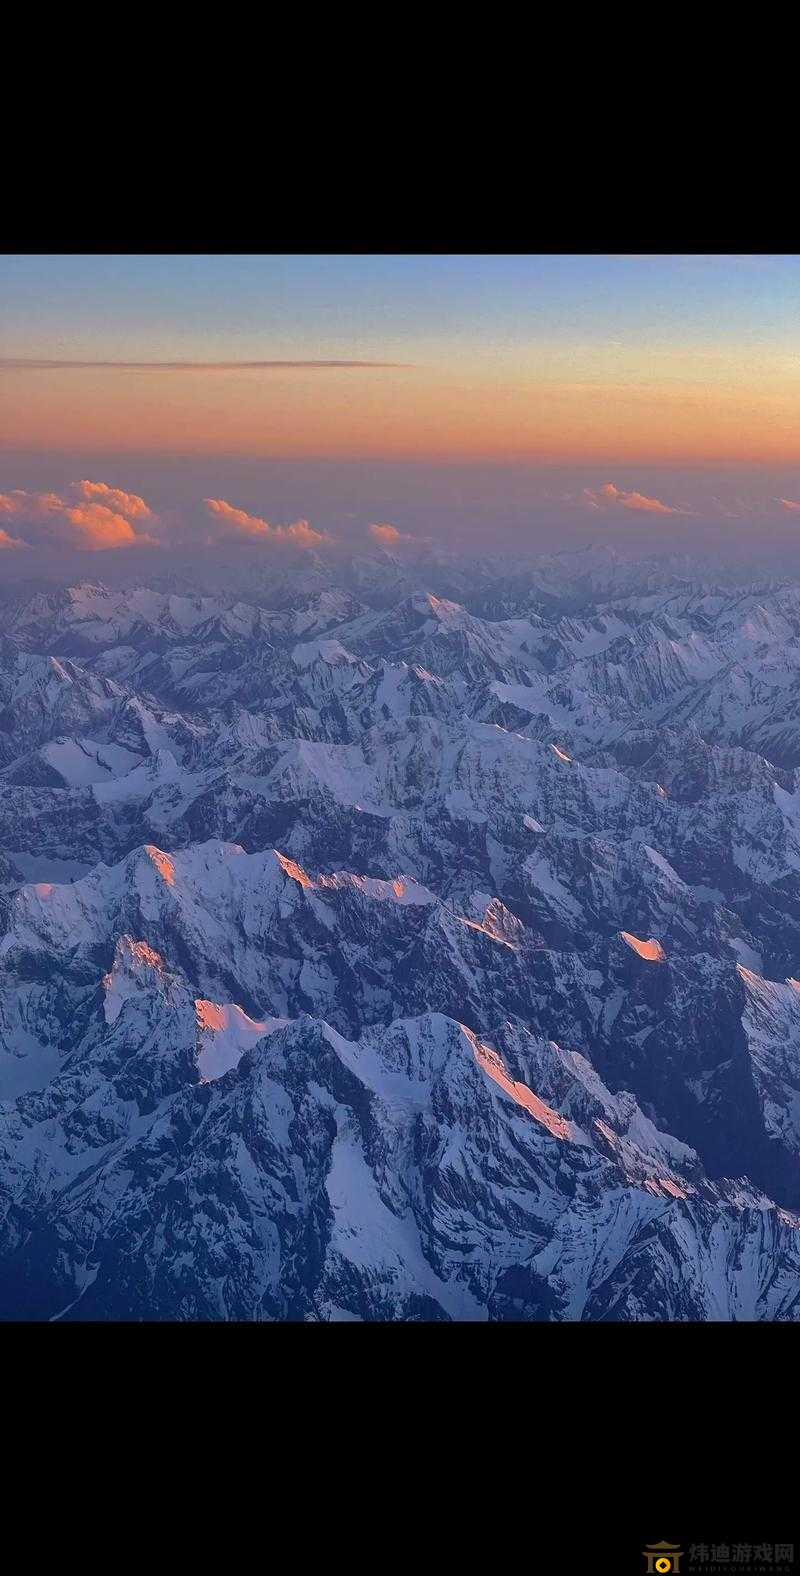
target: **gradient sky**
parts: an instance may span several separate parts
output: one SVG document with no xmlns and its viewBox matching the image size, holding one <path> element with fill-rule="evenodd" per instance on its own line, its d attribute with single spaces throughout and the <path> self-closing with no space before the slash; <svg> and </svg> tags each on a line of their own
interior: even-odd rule
<svg viewBox="0 0 800 1576">
<path fill-rule="evenodd" d="M 147 494 L 148 465 L 178 457 L 285 463 L 335 462 L 345 467 L 407 464 L 411 467 L 496 467 L 497 503 L 519 469 L 558 470 L 559 482 L 539 494 L 540 505 L 604 516 L 672 510 L 677 521 L 708 510 L 733 520 L 745 508 L 778 515 L 800 497 L 800 259 L 796 256 L 105 256 L 6 256 L 0 259 L 0 455 L 26 455 L 14 486 L 45 486 L 44 469 L 63 456 L 61 485 L 86 474 Z M 271 499 L 252 496 L 232 499 L 238 507 L 270 507 Z M 92 472 L 69 467 L 79 454 L 99 457 Z M 31 481 L 31 456 L 42 456 L 41 479 Z M 133 480 L 125 456 L 136 456 L 142 472 Z M 1 484 L 13 484 L 5 462 Z"/>
<path fill-rule="evenodd" d="M 266 359 L 400 362 L 400 367 L 153 370 L 86 368 L 0 370 L 0 433 L 5 446 L 192 451 L 287 455 L 514 459 L 615 463 L 770 461 L 793 463 L 800 457 L 800 261 L 797 257 L 419 256 L 332 257 L 8 256 L 0 260 L 0 337 L 3 359 L 233 362 Z"/>
</svg>

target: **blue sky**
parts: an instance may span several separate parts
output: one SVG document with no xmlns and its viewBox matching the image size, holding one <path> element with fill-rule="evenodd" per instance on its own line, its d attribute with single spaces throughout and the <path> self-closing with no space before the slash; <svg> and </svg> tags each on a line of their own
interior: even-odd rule
<svg viewBox="0 0 800 1576">
<path fill-rule="evenodd" d="M 800 347 L 800 261 L 797 257 L 421 256 L 64 256 L 0 257 L 0 324 L 6 355 L 55 355 L 58 350 L 108 356 L 132 349 L 155 357 L 179 345 L 190 355 L 242 353 L 242 347 L 268 354 L 289 343 L 296 355 L 369 348 L 379 355 L 404 343 L 416 355 L 427 343 L 437 348 L 449 339 L 482 355 L 513 339 L 550 342 L 613 337 L 709 344 L 773 342 Z"/>
</svg>

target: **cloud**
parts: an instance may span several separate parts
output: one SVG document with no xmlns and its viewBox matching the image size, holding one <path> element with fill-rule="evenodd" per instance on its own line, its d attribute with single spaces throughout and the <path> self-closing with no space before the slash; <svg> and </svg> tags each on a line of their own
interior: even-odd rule
<svg viewBox="0 0 800 1576">
<path fill-rule="evenodd" d="M 0 550 L 13 549 L 24 549 L 29 545 L 21 539 L 10 536 L 8 532 L 0 528 Z"/>
<path fill-rule="evenodd" d="M 623 491 L 610 482 L 597 489 L 584 489 L 584 496 L 590 507 L 597 509 L 612 507 L 622 507 L 632 510 L 653 513 L 661 515 L 680 515 L 686 511 L 668 506 L 658 499 L 648 497 L 637 491 Z"/>
<path fill-rule="evenodd" d="M 222 499 L 203 499 L 214 533 L 209 539 L 214 543 L 222 540 L 261 541 L 281 540 L 303 548 L 315 546 L 330 541 L 330 537 L 324 532 L 316 530 L 305 520 L 299 520 L 287 526 L 272 526 L 261 517 L 253 516 Z"/>
<path fill-rule="evenodd" d="M 413 544 L 417 551 L 427 547 L 431 544 L 426 537 L 413 536 L 410 531 L 398 531 L 396 525 L 368 525 L 367 529 L 372 537 L 384 547 L 404 547 L 409 544 Z"/>
<path fill-rule="evenodd" d="M 727 519 L 734 520 L 738 520 L 742 518 L 741 513 L 731 508 L 726 502 L 712 494 L 710 501 L 714 507 L 715 511 Z M 739 502 L 735 499 L 734 502 Z"/>
<path fill-rule="evenodd" d="M 368 526 L 369 532 L 374 539 L 386 545 L 413 541 L 414 537 L 409 533 L 403 533 L 391 524 L 385 523 L 375 523 Z"/>
<path fill-rule="evenodd" d="M 31 493 L 20 489 L 0 496 L 0 520 L 12 521 L 22 535 L 17 539 L 22 545 L 66 547 L 89 551 L 116 549 L 155 544 L 152 536 L 140 530 L 134 522 L 153 518 L 151 510 L 141 497 L 123 492 L 98 482 L 81 481 L 70 485 L 65 496 L 53 493 Z"/>
<path fill-rule="evenodd" d="M 364 360 L 280 359 L 247 361 L 241 360 L 212 362 L 196 361 L 130 361 L 17 358 L 0 358 L 0 370 L 21 371 L 44 371 L 91 369 L 149 371 L 210 371 L 267 370 L 346 370 L 399 369 L 408 368 L 414 364 Z"/>
<path fill-rule="evenodd" d="M 66 548 L 87 551 L 104 551 L 141 546 L 217 546 L 227 542 L 281 542 L 301 548 L 315 547 L 331 539 L 302 519 L 287 525 L 274 525 L 219 498 L 203 500 L 199 518 L 197 505 L 156 515 L 144 498 L 99 481 L 83 479 L 56 493 L 35 493 L 19 489 L 0 495 L 0 549 L 12 547 Z"/>
<path fill-rule="evenodd" d="M 73 485 L 88 502 L 98 502 L 129 519 L 152 519 L 152 512 L 144 500 L 140 496 L 109 487 L 104 483 L 84 480 Z"/>
<path fill-rule="evenodd" d="M 153 539 L 145 534 L 137 533 L 130 521 L 120 514 L 101 504 L 87 504 L 65 509 L 63 518 L 75 533 L 71 544 L 87 550 L 102 550 L 134 546 L 143 542 L 152 543 Z"/>
<path fill-rule="evenodd" d="M 782 498 L 775 500 L 780 503 L 786 511 L 795 512 L 800 512 L 800 502 Z"/>
</svg>

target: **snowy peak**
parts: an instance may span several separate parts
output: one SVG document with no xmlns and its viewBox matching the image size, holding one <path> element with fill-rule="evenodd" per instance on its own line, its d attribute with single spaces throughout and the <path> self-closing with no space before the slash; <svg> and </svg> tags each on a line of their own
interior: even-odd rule
<svg viewBox="0 0 800 1576">
<path fill-rule="evenodd" d="M 287 856 L 273 850 L 276 859 L 282 870 L 305 890 L 315 890 L 321 892 L 356 892 L 378 901 L 392 901 L 405 904 L 428 904 L 436 901 L 435 895 L 412 878 L 399 876 L 390 881 L 361 876 L 347 872 L 337 872 L 327 875 L 310 876 L 301 866 Z"/>
<path fill-rule="evenodd" d="M 666 961 L 666 955 L 662 946 L 655 938 L 643 940 L 624 930 L 619 932 L 622 940 L 637 956 L 650 963 L 662 963 Z"/>
<path fill-rule="evenodd" d="M 524 1084 L 511 1078 L 501 1056 L 495 1050 L 479 1041 L 466 1027 L 464 1032 L 471 1044 L 476 1061 L 482 1072 L 489 1078 L 517 1105 L 526 1112 L 554 1138 L 565 1139 L 572 1135 L 571 1124 L 563 1119 Z"/>
<path fill-rule="evenodd" d="M 236 1004 L 219 1004 L 199 998 L 195 1003 L 198 1034 L 197 1064 L 202 1081 L 215 1081 L 239 1065 L 240 1059 L 266 1036 L 287 1024 L 287 1019 L 269 1018 L 258 1021 L 251 1018 Z"/>
<path fill-rule="evenodd" d="M 144 941 L 136 941 L 128 935 L 123 935 L 117 943 L 112 968 L 103 978 L 105 1020 L 109 1025 L 115 1022 L 127 1000 L 148 988 L 163 989 L 166 978 L 164 959 Z"/>
</svg>

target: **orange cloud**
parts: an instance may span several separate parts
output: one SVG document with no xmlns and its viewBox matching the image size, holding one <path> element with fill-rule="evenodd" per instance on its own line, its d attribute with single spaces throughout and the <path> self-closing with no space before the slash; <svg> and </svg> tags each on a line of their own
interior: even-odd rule
<svg viewBox="0 0 800 1576">
<path fill-rule="evenodd" d="M 800 512 L 800 502 L 786 499 L 785 498 L 781 498 L 776 501 L 780 502 L 785 510 L 795 512 Z"/>
<path fill-rule="evenodd" d="M 88 505 L 67 509 L 64 517 L 77 533 L 72 545 L 91 550 L 98 550 L 132 546 L 144 540 L 151 542 L 152 538 L 139 536 L 129 521 L 121 515 L 102 505 Z"/>
<path fill-rule="evenodd" d="M 71 484 L 63 493 L 36 493 L 19 490 L 0 495 L 0 548 L 34 546 L 103 551 L 147 545 L 215 545 L 225 541 L 280 541 L 302 548 L 313 547 L 331 540 L 325 532 L 314 529 L 306 520 L 275 526 L 220 499 L 203 499 L 204 511 L 200 524 L 195 511 L 179 511 L 159 518 L 141 496 L 95 481 L 83 480 Z M 14 521 L 14 532 L 3 529 L 3 521 Z M 153 535 L 143 529 L 143 522 L 152 522 Z"/>
<path fill-rule="evenodd" d="M 88 502 L 97 502 L 128 519 L 152 519 L 152 512 L 142 497 L 112 488 L 101 482 L 83 480 L 74 485 L 76 489 Z"/>
<path fill-rule="evenodd" d="M 61 546 L 94 551 L 155 544 L 153 538 L 135 528 L 131 519 L 152 518 L 151 510 L 139 496 L 124 493 L 100 483 L 82 481 L 69 486 L 70 497 L 63 497 L 55 493 L 41 494 L 15 490 L 8 494 L 0 494 L 0 517 L 12 518 L 23 535 L 18 541 L 19 545 Z"/>
<path fill-rule="evenodd" d="M 273 526 L 263 519 L 236 508 L 223 499 L 204 499 L 204 506 L 210 513 L 217 528 L 218 537 L 246 540 L 284 540 L 301 547 L 310 547 L 329 541 L 327 533 L 315 530 L 306 520 L 299 520 L 288 526 Z"/>
<path fill-rule="evenodd" d="M 388 523 L 375 523 L 368 526 L 368 531 L 375 541 L 388 550 L 393 549 L 402 554 L 408 551 L 427 551 L 431 545 L 429 539 L 419 537 L 411 533 L 402 531 Z"/>
<path fill-rule="evenodd" d="M 23 549 L 29 545 L 21 539 L 10 536 L 8 532 L 0 528 L 0 550 L 7 549 Z"/>
<path fill-rule="evenodd" d="M 665 515 L 679 515 L 685 511 L 669 506 L 657 499 L 648 497 L 636 491 L 623 491 L 610 482 L 597 489 L 584 489 L 584 496 L 591 507 L 602 508 L 613 506 L 620 506 L 628 509 Z"/>
<path fill-rule="evenodd" d="M 412 534 L 402 532 L 392 525 L 387 523 L 385 524 L 370 524 L 368 528 L 370 534 L 378 541 L 385 544 L 395 544 L 401 542 L 410 542 L 415 540 Z"/>
</svg>

